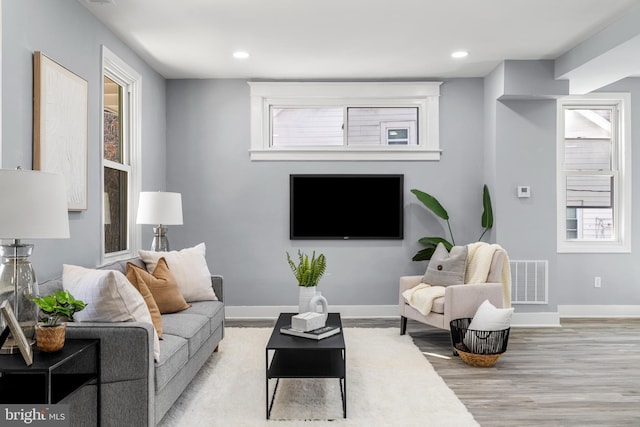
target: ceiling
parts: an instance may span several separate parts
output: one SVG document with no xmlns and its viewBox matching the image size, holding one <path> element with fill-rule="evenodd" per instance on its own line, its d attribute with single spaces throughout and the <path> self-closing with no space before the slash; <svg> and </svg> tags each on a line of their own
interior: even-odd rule
<svg viewBox="0 0 640 427">
<path fill-rule="evenodd" d="M 484 77 L 503 60 L 553 59 L 597 33 L 640 3 L 634 0 L 303 0 L 78 0 L 157 71 L 166 78 L 347 79 L 392 79 Z M 452 59 L 451 52 L 465 49 L 470 55 L 463 59 Z M 250 57 L 243 60 L 233 58 L 232 53 L 239 50 L 250 52 Z"/>
</svg>

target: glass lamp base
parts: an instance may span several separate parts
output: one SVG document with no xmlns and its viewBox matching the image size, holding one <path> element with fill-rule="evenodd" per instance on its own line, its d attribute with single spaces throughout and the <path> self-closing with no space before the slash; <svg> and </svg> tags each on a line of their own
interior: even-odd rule
<svg viewBox="0 0 640 427">
<path fill-rule="evenodd" d="M 154 233 L 154 237 L 151 246 L 151 250 L 158 252 L 160 251 L 165 252 L 169 252 L 169 242 L 167 236 L 166 237 L 167 227 L 160 225 L 153 228 Z"/>
<path fill-rule="evenodd" d="M 17 240 L 12 244 L 0 245 L 0 254 L 3 258 L 0 268 L 0 303 L 8 301 L 23 332 L 29 344 L 33 343 L 38 313 L 38 306 L 31 300 L 39 295 L 36 277 L 28 257 L 32 254 L 33 244 L 22 244 Z M 20 351 L 11 333 L 0 349 L 0 354 L 12 354 Z M 7 321 L 0 315 L 0 332 L 7 328 Z"/>
</svg>

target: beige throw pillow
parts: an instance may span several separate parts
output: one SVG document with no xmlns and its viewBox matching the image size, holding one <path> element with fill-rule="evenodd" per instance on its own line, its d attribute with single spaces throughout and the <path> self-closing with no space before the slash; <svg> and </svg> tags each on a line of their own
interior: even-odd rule
<svg viewBox="0 0 640 427">
<path fill-rule="evenodd" d="M 439 243 L 436 248 L 432 256 L 422 280 L 422 282 L 433 286 L 447 286 L 457 284 L 463 284 L 465 275 L 468 251 L 467 246 L 453 246 L 450 253 L 442 243 Z"/>
<path fill-rule="evenodd" d="M 211 274 L 208 268 L 205 256 L 206 250 L 204 242 L 193 247 L 184 249 L 179 251 L 161 252 L 139 250 L 139 254 L 141 258 L 145 263 L 148 272 L 153 272 L 160 258 L 165 258 L 168 266 L 172 273 L 175 277 L 181 293 L 187 302 L 191 302 L 207 300 L 218 300 L 211 285 Z"/>
<path fill-rule="evenodd" d="M 130 263 L 127 263 L 127 271 L 126 276 L 130 283 L 136 288 L 143 298 L 149 310 L 154 327 L 158 335 L 159 339 L 162 339 L 162 334 L 163 330 L 161 313 L 149 288 L 145 282 L 136 280 L 136 273 L 130 274 L 130 269 L 129 267 Z"/>
<path fill-rule="evenodd" d="M 74 315 L 74 319 L 79 322 L 145 322 L 153 324 L 150 312 L 142 296 L 120 271 L 112 270 L 106 270 L 88 269 L 83 267 L 71 265 L 64 265 L 62 281 L 64 289 L 69 291 L 76 298 L 83 301 L 87 304 L 86 308 Z M 159 341 L 157 332 L 154 327 L 154 360 L 159 361 Z"/>
<path fill-rule="evenodd" d="M 184 310 L 190 307 L 180 292 L 177 282 L 170 270 L 164 258 L 160 258 L 154 271 L 150 273 L 143 269 L 131 263 L 127 263 L 127 278 L 134 286 L 146 287 L 149 291 L 160 314 L 173 313 Z"/>
</svg>

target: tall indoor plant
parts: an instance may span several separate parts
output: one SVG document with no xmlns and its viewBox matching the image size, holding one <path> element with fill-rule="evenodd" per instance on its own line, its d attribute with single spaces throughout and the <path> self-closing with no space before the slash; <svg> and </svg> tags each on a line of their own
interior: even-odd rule
<svg viewBox="0 0 640 427">
<path fill-rule="evenodd" d="M 437 245 L 442 242 L 448 251 L 455 245 L 455 241 L 449 220 L 449 214 L 436 198 L 429 194 L 413 188 L 411 191 L 425 207 L 437 216 L 446 221 L 447 227 L 451 238 L 451 242 L 441 237 L 423 237 L 417 241 L 426 247 L 419 251 L 413 256 L 412 260 L 416 261 L 429 260 L 434 252 Z M 480 241 L 488 230 L 493 227 L 493 213 L 489 191 L 487 185 L 483 186 L 483 210 L 481 218 L 481 225 L 483 228 L 483 232 L 477 240 Z"/>
<path fill-rule="evenodd" d="M 287 257 L 288 263 L 298 283 L 299 289 L 299 305 L 298 309 L 300 313 L 308 311 L 309 303 L 314 296 L 318 295 L 317 288 L 319 282 L 326 270 L 326 258 L 323 253 L 316 257 L 315 250 L 312 254 L 311 258 L 307 255 L 298 250 L 298 263 L 296 264 L 287 251 Z"/>
</svg>

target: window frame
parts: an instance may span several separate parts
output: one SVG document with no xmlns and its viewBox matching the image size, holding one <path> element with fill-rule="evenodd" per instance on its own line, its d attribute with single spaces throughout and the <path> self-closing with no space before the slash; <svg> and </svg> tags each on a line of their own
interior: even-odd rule
<svg viewBox="0 0 640 427">
<path fill-rule="evenodd" d="M 104 233 L 105 219 L 101 214 L 101 242 L 102 264 L 106 264 L 114 261 L 133 257 L 141 247 L 141 235 L 140 228 L 135 223 L 135 212 L 137 212 L 138 196 L 140 192 L 141 183 L 141 98 L 142 78 L 139 74 L 105 46 L 102 46 L 102 68 L 100 106 L 101 117 L 100 121 L 101 185 L 101 193 L 104 193 L 104 171 L 105 167 L 126 171 L 128 175 L 127 204 L 128 209 L 127 216 L 127 249 L 110 253 L 106 253 L 105 237 Z M 104 159 L 104 75 L 123 87 L 123 96 L 127 100 L 122 104 L 128 104 L 123 107 L 122 148 L 123 164 Z M 104 212 L 104 198 L 101 196 L 101 212 Z"/>
<path fill-rule="evenodd" d="M 557 196 L 557 253 L 627 253 L 631 251 L 631 159 L 631 118 L 630 113 L 631 99 L 629 93 L 593 93 L 588 95 L 570 96 L 559 99 L 557 103 L 557 137 L 556 148 L 557 170 L 556 174 Z M 596 108 L 604 106 L 614 108 L 617 118 L 612 124 L 611 170 L 603 171 L 578 171 L 566 173 L 564 166 L 565 146 L 565 108 Z M 567 217 L 566 192 L 566 181 L 568 176 L 580 176 L 578 175 L 613 176 L 613 220 L 614 226 L 613 239 L 603 240 L 567 240 L 567 220 L 572 219 Z"/>
<path fill-rule="evenodd" d="M 439 160 L 441 155 L 439 140 L 439 99 L 441 82 L 249 82 L 251 95 L 251 136 L 250 157 L 252 161 L 273 160 L 330 160 L 379 160 L 402 161 Z M 303 107 L 322 107 L 331 106 L 344 108 L 353 107 L 418 107 L 418 145 L 351 146 L 347 144 L 340 146 L 314 146 L 294 147 L 271 146 L 271 108 Z M 345 142 L 347 137 L 345 125 Z"/>
</svg>

